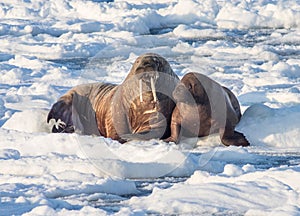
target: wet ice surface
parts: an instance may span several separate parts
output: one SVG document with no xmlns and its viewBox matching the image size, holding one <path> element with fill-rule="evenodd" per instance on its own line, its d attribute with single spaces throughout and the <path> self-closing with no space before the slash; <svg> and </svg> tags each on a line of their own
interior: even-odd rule
<svg viewBox="0 0 300 216">
<path fill-rule="evenodd" d="M 158 214 L 175 215 L 190 214 L 213 215 L 299 215 L 300 150 L 299 146 L 300 130 L 300 64 L 299 1 L 286 1 L 284 5 L 279 1 L 194 1 L 190 0 L 174 1 L 109 1 L 53 1 L 47 2 L 35 0 L 30 2 L 4 2 L 0 11 L 0 72 L 0 215 L 112 215 Z M 100 81 L 118 83 L 123 81 L 136 57 L 144 52 L 155 52 L 165 57 L 179 77 L 191 71 L 203 73 L 232 90 L 238 97 L 244 115 L 237 129 L 243 132 L 252 145 L 247 148 L 223 147 L 217 135 L 203 140 L 183 140 L 180 145 L 154 140 L 144 142 L 134 141 L 123 145 L 109 139 L 75 134 L 51 134 L 45 118 L 52 104 L 66 91 L 77 84 Z"/>
</svg>

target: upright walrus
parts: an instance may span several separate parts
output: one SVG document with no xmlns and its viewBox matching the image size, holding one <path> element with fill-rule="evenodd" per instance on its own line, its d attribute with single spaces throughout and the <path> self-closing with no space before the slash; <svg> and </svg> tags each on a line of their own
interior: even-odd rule
<svg viewBox="0 0 300 216">
<path fill-rule="evenodd" d="M 171 136 L 167 139 L 165 141 L 178 143 L 181 137 L 204 137 L 214 133 L 219 132 L 222 143 L 227 146 L 231 145 L 242 146 L 248 146 L 249 143 L 243 134 L 234 130 L 241 117 L 240 107 L 237 99 L 231 91 L 225 87 L 223 87 L 219 84 L 205 75 L 197 73 L 187 73 L 182 79 L 173 92 L 173 96 L 176 102 L 176 106 L 172 114 L 171 127 Z"/>
<path fill-rule="evenodd" d="M 70 90 L 57 101 L 52 107 L 48 115 L 47 122 L 53 119 L 57 122 L 52 128 L 52 132 L 65 132 L 70 133 L 76 131 L 89 135 L 93 134 L 111 138 L 123 142 L 133 139 L 141 139 L 146 140 L 154 138 L 166 138 L 170 136 L 170 125 L 172 112 L 175 106 L 172 94 L 179 80 L 167 61 L 162 56 L 152 53 L 147 53 L 138 57 L 134 63 L 128 75 L 122 84 L 117 85 L 106 83 L 99 83 L 87 84 L 76 86 Z"/>
</svg>

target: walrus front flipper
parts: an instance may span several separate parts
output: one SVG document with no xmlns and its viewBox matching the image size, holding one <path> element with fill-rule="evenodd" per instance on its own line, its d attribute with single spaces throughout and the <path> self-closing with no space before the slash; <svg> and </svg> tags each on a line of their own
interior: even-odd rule
<svg viewBox="0 0 300 216">
<path fill-rule="evenodd" d="M 60 100 L 54 104 L 51 109 L 48 115 L 47 119 L 47 123 L 49 123 L 52 118 L 53 120 L 54 118 L 55 122 L 52 128 L 52 132 L 55 133 L 72 133 L 74 132 L 74 128 L 72 120 L 72 101 Z"/>
<path fill-rule="evenodd" d="M 224 145 L 228 146 L 232 145 L 237 146 L 243 146 L 245 147 L 250 145 L 250 144 L 246 138 L 243 133 L 237 132 L 238 131 L 228 130 L 230 131 L 225 131 L 222 137 L 221 136 L 221 141 Z"/>
</svg>

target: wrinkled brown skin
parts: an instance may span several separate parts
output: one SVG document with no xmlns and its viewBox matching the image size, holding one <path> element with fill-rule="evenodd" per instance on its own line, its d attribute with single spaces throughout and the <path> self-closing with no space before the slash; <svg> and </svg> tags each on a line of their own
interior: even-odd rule
<svg viewBox="0 0 300 216">
<path fill-rule="evenodd" d="M 241 117 L 240 107 L 237 99 L 231 91 L 225 87 L 223 87 L 203 74 L 195 73 L 188 73 L 183 77 L 181 81 L 177 86 L 173 93 L 173 96 L 176 102 L 176 106 L 172 114 L 171 127 L 171 136 L 164 141 L 178 143 L 181 137 L 204 137 L 210 135 L 210 134 L 219 132 L 222 143 L 227 146 L 231 145 L 240 146 L 249 146 L 249 143 L 243 134 L 234 130 Z"/>
<path fill-rule="evenodd" d="M 175 106 L 172 94 L 179 80 L 176 74 L 174 73 L 169 64 L 164 58 L 157 54 L 151 53 L 147 53 L 137 58 L 124 82 L 119 85 L 114 85 L 105 83 L 87 84 L 82 87 L 75 87 L 60 98 L 52 107 L 48 115 L 47 121 L 60 119 L 66 123 L 66 125 L 60 125 L 60 128 L 53 127 L 52 132 L 73 132 L 79 127 L 83 134 L 93 134 L 100 135 L 117 140 L 123 143 L 129 140 L 136 139 L 141 139 L 146 140 L 154 138 L 166 138 L 170 136 L 170 125 L 172 112 Z M 150 87 L 150 76 L 154 77 L 157 94 L 157 102 L 155 102 Z M 139 78 L 143 79 L 143 102 L 140 101 L 139 94 Z M 86 128 L 88 128 L 90 123 L 95 118 L 97 130 L 93 127 L 85 132 Z M 82 103 L 84 101 L 84 110 L 76 105 L 74 98 Z M 158 78 L 153 71 L 160 72 Z M 164 73 L 167 76 L 160 76 Z M 158 89 L 161 87 L 166 87 L 163 89 Z M 86 124 L 82 122 L 86 120 Z"/>
</svg>

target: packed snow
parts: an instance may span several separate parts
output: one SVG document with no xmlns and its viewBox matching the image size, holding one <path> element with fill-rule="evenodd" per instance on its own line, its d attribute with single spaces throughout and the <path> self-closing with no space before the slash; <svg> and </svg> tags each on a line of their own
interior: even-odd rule
<svg viewBox="0 0 300 216">
<path fill-rule="evenodd" d="M 300 1 L 274 0 L 126 0 L 54 0 L 50 1 L 34 0 L 2 0 L 0 4 L 0 209 L 0 215 L 225 215 L 300 215 L 300 38 Z M 81 83 L 102 82 L 121 83 L 128 73 L 135 59 L 145 52 L 155 52 L 166 58 L 177 75 L 181 77 L 188 72 L 194 71 L 205 74 L 233 91 L 238 98 L 244 115 L 236 129 L 245 134 L 252 146 L 246 148 L 222 145 L 217 134 L 207 138 L 182 140 L 180 144 L 166 143 L 160 140 L 132 141 L 122 145 L 116 141 L 107 138 L 74 134 L 50 134 L 51 125 L 46 124 L 47 114 L 53 103 L 70 88 Z"/>
</svg>

